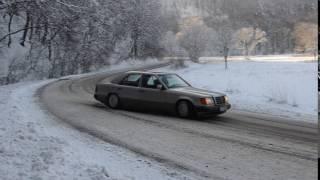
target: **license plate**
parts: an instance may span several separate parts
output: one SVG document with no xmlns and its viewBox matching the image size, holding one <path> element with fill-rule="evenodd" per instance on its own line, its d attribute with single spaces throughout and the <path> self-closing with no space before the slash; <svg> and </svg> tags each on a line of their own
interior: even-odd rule
<svg viewBox="0 0 320 180">
<path fill-rule="evenodd" d="M 220 107 L 220 111 L 222 112 L 227 110 L 226 107 Z"/>
</svg>

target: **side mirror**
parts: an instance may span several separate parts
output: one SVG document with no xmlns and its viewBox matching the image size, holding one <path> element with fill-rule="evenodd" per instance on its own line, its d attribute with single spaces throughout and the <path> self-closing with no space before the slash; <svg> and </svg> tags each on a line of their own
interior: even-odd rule
<svg viewBox="0 0 320 180">
<path fill-rule="evenodd" d="M 157 84 L 156 88 L 160 90 L 164 90 L 163 85 L 161 84 Z"/>
</svg>

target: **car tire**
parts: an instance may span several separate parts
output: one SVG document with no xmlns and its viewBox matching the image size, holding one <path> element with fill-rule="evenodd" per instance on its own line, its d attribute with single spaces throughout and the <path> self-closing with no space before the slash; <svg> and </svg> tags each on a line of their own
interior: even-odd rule
<svg viewBox="0 0 320 180">
<path fill-rule="evenodd" d="M 120 106 L 120 99 L 118 95 L 116 94 L 111 94 L 107 97 L 107 101 L 106 103 L 109 108 L 114 109 L 118 109 Z"/>
<path fill-rule="evenodd" d="M 189 118 L 193 117 L 194 113 L 194 109 L 192 104 L 188 101 L 182 100 L 177 103 L 176 109 L 177 115 L 181 118 Z"/>
</svg>

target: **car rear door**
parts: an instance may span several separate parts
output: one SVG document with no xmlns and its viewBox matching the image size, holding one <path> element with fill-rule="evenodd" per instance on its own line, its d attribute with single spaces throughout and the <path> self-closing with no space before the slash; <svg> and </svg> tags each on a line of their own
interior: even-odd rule
<svg viewBox="0 0 320 180">
<path fill-rule="evenodd" d="M 140 103 L 141 102 L 139 98 L 140 93 L 139 92 L 140 87 L 139 86 L 142 75 L 143 74 L 135 73 L 131 73 L 133 74 L 129 74 L 123 78 L 116 90 L 120 98 L 121 104 L 125 107 L 133 107 Z"/>
</svg>

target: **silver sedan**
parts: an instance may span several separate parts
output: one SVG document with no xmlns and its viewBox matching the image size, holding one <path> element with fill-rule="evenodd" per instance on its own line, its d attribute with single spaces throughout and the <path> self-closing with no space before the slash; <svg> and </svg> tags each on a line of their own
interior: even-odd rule
<svg viewBox="0 0 320 180">
<path fill-rule="evenodd" d="M 215 115 L 224 113 L 231 108 L 231 106 L 228 101 L 228 97 L 224 94 L 196 88 L 192 87 L 189 83 L 176 74 L 159 72 L 150 72 L 130 71 L 117 77 L 110 82 L 100 83 L 96 85 L 95 93 L 94 95 L 95 99 L 114 109 L 121 108 L 132 108 L 146 110 L 168 111 L 176 113 L 179 116 L 185 118 L 193 117 L 201 115 Z"/>
</svg>

